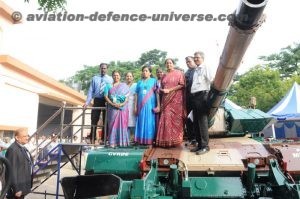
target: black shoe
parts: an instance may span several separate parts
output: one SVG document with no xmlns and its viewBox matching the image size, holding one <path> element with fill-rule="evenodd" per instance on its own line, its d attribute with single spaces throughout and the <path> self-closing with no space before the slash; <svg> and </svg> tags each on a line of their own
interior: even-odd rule
<svg viewBox="0 0 300 199">
<path fill-rule="evenodd" d="M 202 149 L 200 148 L 202 147 L 196 147 L 194 148 L 193 148 L 189 151 L 192 152 L 196 152 Z"/>
<path fill-rule="evenodd" d="M 198 143 L 194 138 L 191 142 L 190 140 L 190 145 L 195 146 L 199 145 L 198 144 Z"/>
<path fill-rule="evenodd" d="M 203 148 L 202 148 L 197 151 L 196 150 L 196 155 L 201 155 L 208 152 L 210 149 L 208 146 Z"/>
<path fill-rule="evenodd" d="M 185 146 L 190 147 L 188 146 L 197 147 L 198 146 L 198 142 L 194 139 L 190 141 L 189 140 L 186 144 L 185 142 Z"/>
<path fill-rule="evenodd" d="M 186 142 L 185 147 L 190 148 L 195 148 L 193 147 L 198 148 L 198 143 L 190 144 L 191 143 L 187 143 Z M 200 147 L 199 146 L 199 148 L 200 148 Z"/>
</svg>

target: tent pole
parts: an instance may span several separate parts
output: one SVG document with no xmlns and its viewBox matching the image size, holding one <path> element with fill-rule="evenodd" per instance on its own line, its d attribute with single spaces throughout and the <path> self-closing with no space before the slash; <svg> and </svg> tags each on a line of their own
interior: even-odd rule
<svg viewBox="0 0 300 199">
<path fill-rule="evenodd" d="M 274 139 L 276 139 L 276 135 L 275 131 L 274 122 L 272 125 L 272 134 Z"/>
</svg>

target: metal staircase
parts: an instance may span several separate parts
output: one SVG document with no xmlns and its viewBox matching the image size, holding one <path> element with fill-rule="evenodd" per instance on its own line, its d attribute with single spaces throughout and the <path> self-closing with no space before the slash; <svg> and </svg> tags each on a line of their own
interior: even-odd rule
<svg viewBox="0 0 300 199">
<path fill-rule="evenodd" d="M 82 142 L 83 138 L 83 132 L 84 128 L 90 128 L 92 125 L 85 125 L 85 118 L 86 114 L 90 114 L 89 109 L 96 109 L 105 110 L 105 107 L 93 108 L 70 107 L 66 107 L 65 103 L 61 106 L 43 125 L 42 124 L 32 136 L 31 134 L 30 140 L 34 138 L 36 139 L 35 148 L 30 151 L 34 159 L 33 172 L 33 182 L 32 193 L 47 195 L 46 191 L 42 193 L 40 192 L 36 192 L 35 190 L 50 178 L 54 175 L 56 175 L 56 194 L 48 194 L 51 195 L 55 195 L 58 199 L 59 193 L 60 173 L 60 169 L 70 162 L 72 166 L 79 176 L 81 173 L 81 157 L 83 149 L 87 147 L 94 147 L 94 144 L 80 143 L 73 143 L 73 135 L 79 137 Z M 42 134 L 43 130 L 57 117 L 61 117 L 60 130 L 55 132 L 52 136 L 50 141 L 47 137 L 43 141 L 39 143 L 38 139 Z M 64 112 L 67 110 L 76 110 L 80 109 L 81 113 L 72 121 L 68 124 L 64 124 Z M 70 127 L 74 127 L 75 126 L 79 128 L 74 133 L 72 128 L 72 135 L 69 143 L 63 143 L 62 138 Z M 104 129 L 104 143 L 106 143 L 106 130 L 103 126 L 97 125 L 96 128 L 100 128 Z M 53 143 L 53 140 L 59 140 L 55 147 L 51 147 L 51 143 Z M 81 125 L 76 125 L 75 122 L 81 120 Z M 76 157 L 79 164 L 75 165 L 75 161 Z"/>
</svg>

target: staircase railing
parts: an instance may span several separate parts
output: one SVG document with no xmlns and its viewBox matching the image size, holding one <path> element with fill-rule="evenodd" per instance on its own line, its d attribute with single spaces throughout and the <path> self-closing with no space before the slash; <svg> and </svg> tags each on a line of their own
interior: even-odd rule
<svg viewBox="0 0 300 199">
<path fill-rule="evenodd" d="M 38 149 L 43 145 L 46 140 L 44 140 L 40 143 L 38 143 L 38 138 L 40 134 L 54 119 L 63 112 L 64 108 L 62 105 L 49 119 L 47 119 L 45 123 L 44 123 L 30 136 L 29 141 L 30 143 L 31 139 L 35 138 L 35 148 L 29 152 L 32 154 L 35 154 L 34 158 L 35 160 L 39 153 L 39 151 Z M 48 143 L 47 146 L 49 145 Z"/>
<path fill-rule="evenodd" d="M 73 132 L 74 129 L 71 130 L 72 133 L 70 137 L 70 141 L 72 146 L 74 136 L 77 135 L 82 142 L 84 135 L 84 128 L 91 128 L 91 124 L 86 124 L 86 115 L 90 114 L 90 110 L 96 109 L 101 111 L 106 110 L 106 107 L 94 107 L 90 108 L 76 107 L 67 107 L 65 101 L 60 108 L 43 124 L 30 136 L 29 141 L 35 137 L 35 147 L 30 151 L 34 158 L 35 162 L 33 170 L 33 176 L 37 176 L 40 171 L 50 167 L 46 167 L 50 164 L 55 160 L 57 161 L 57 167 L 53 167 L 47 176 L 36 186 L 32 189 L 34 190 L 46 181 L 57 172 L 57 185 L 59 178 L 60 172 L 60 168 L 64 167 L 69 161 L 78 173 L 80 176 L 81 164 L 79 164 L 79 168 L 75 168 L 75 164 L 71 160 L 78 155 L 80 155 L 80 162 L 81 160 L 82 147 L 87 145 L 94 146 L 94 144 L 79 144 L 81 148 L 79 152 L 72 154 L 67 154 L 62 147 L 62 139 L 63 137 L 70 127 L 79 127 Z M 51 140 L 47 139 L 47 138 L 39 142 L 39 138 L 41 135 L 45 135 L 45 130 L 60 115 L 60 126 L 56 127 L 54 130 L 55 133 L 51 135 Z M 80 113 L 79 111 L 75 114 L 79 114 L 69 123 L 65 124 L 65 111 L 69 110 L 82 110 Z M 95 125 L 97 130 L 100 126 L 104 132 L 104 143 L 106 143 L 106 131 L 107 133 L 106 124 L 104 120 L 103 125 Z M 59 140 L 58 145 L 50 149 L 50 145 L 54 139 Z M 62 156 L 63 154 L 68 160 L 61 164 Z M 59 151 L 59 155 L 55 157 L 51 155 L 55 151 Z M 45 159 L 42 157 L 39 160 L 38 156 L 43 156 L 48 158 Z M 57 191 L 56 196 L 58 196 L 58 186 Z M 80 118 L 82 122 L 76 122 L 80 120 Z M 80 136 L 78 135 L 80 132 Z M 94 140 L 94 138 L 91 139 Z"/>
<path fill-rule="evenodd" d="M 73 143 L 73 137 L 79 133 L 80 131 L 80 136 L 78 136 L 82 141 L 84 134 L 84 129 L 87 128 L 91 128 L 91 124 L 85 124 L 85 118 L 86 114 L 91 114 L 86 111 L 95 109 L 101 111 L 106 110 L 106 107 L 91 107 L 86 108 L 80 107 L 67 107 L 65 101 L 62 106 L 43 124 L 30 136 L 29 141 L 29 143 L 31 139 L 35 138 L 35 147 L 30 151 L 36 161 L 38 159 L 37 158 L 42 152 L 44 148 L 49 146 L 51 142 L 47 141 L 48 140 L 47 138 L 39 142 L 39 137 L 43 134 L 44 136 L 44 131 L 47 126 L 55 119 L 59 116 L 61 117 L 60 122 L 60 129 L 58 133 L 58 129 L 57 127 L 54 131 L 54 137 L 51 137 L 57 139 L 58 137 L 61 143 L 64 135 L 70 127 L 79 127 L 77 131 L 76 132 L 72 132 L 72 134 L 70 138 L 71 143 Z M 68 124 L 64 124 L 65 116 L 65 111 L 67 110 L 82 110 L 82 112 L 74 119 Z M 106 131 L 107 133 L 106 125 L 107 127 L 106 122 L 105 120 L 102 125 L 96 125 L 96 129 L 100 127 L 102 127 L 104 135 L 103 137 L 104 139 L 104 145 L 106 142 Z M 73 124 L 80 119 L 81 117 L 81 124 Z M 91 139 L 94 140 L 94 137 Z"/>
</svg>

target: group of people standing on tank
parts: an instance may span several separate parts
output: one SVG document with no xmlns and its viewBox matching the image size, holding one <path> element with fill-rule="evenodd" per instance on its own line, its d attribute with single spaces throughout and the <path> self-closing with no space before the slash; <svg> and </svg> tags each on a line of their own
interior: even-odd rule
<svg viewBox="0 0 300 199">
<path fill-rule="evenodd" d="M 156 71 L 157 78 L 153 77 L 151 66 L 142 66 L 141 79 L 136 83 L 132 82 L 134 78 L 132 72 L 127 72 L 125 78 L 127 82 L 121 82 L 121 74 L 118 70 L 114 70 L 111 78 L 107 73 L 108 64 L 100 63 L 100 74 L 93 77 L 90 86 L 87 99 L 84 107 L 88 106 L 93 98 L 94 100 L 93 107 L 104 107 L 107 102 L 107 126 L 108 130 L 107 135 L 108 142 L 111 147 L 125 147 L 130 145 L 132 141 L 136 144 L 143 145 L 153 145 L 166 148 L 175 147 L 182 144 L 185 126 L 186 127 L 188 140 L 196 147 L 190 150 L 199 154 L 209 151 L 208 142 L 208 124 L 207 117 L 208 113 L 207 104 L 207 97 L 212 78 L 207 67 L 203 63 L 205 55 L 201 52 L 197 52 L 192 56 L 186 58 L 186 62 L 189 69 L 185 74 L 174 66 L 174 61 L 169 58 L 165 60 L 166 73 L 164 73 L 160 67 Z M 100 109 L 92 109 L 91 119 L 92 125 L 90 139 L 93 144 L 96 137 L 96 128 L 100 113 Z M 192 121 L 186 117 L 192 114 Z M 105 112 L 103 115 L 105 120 Z M 192 143 L 196 141 L 198 144 Z"/>
</svg>

